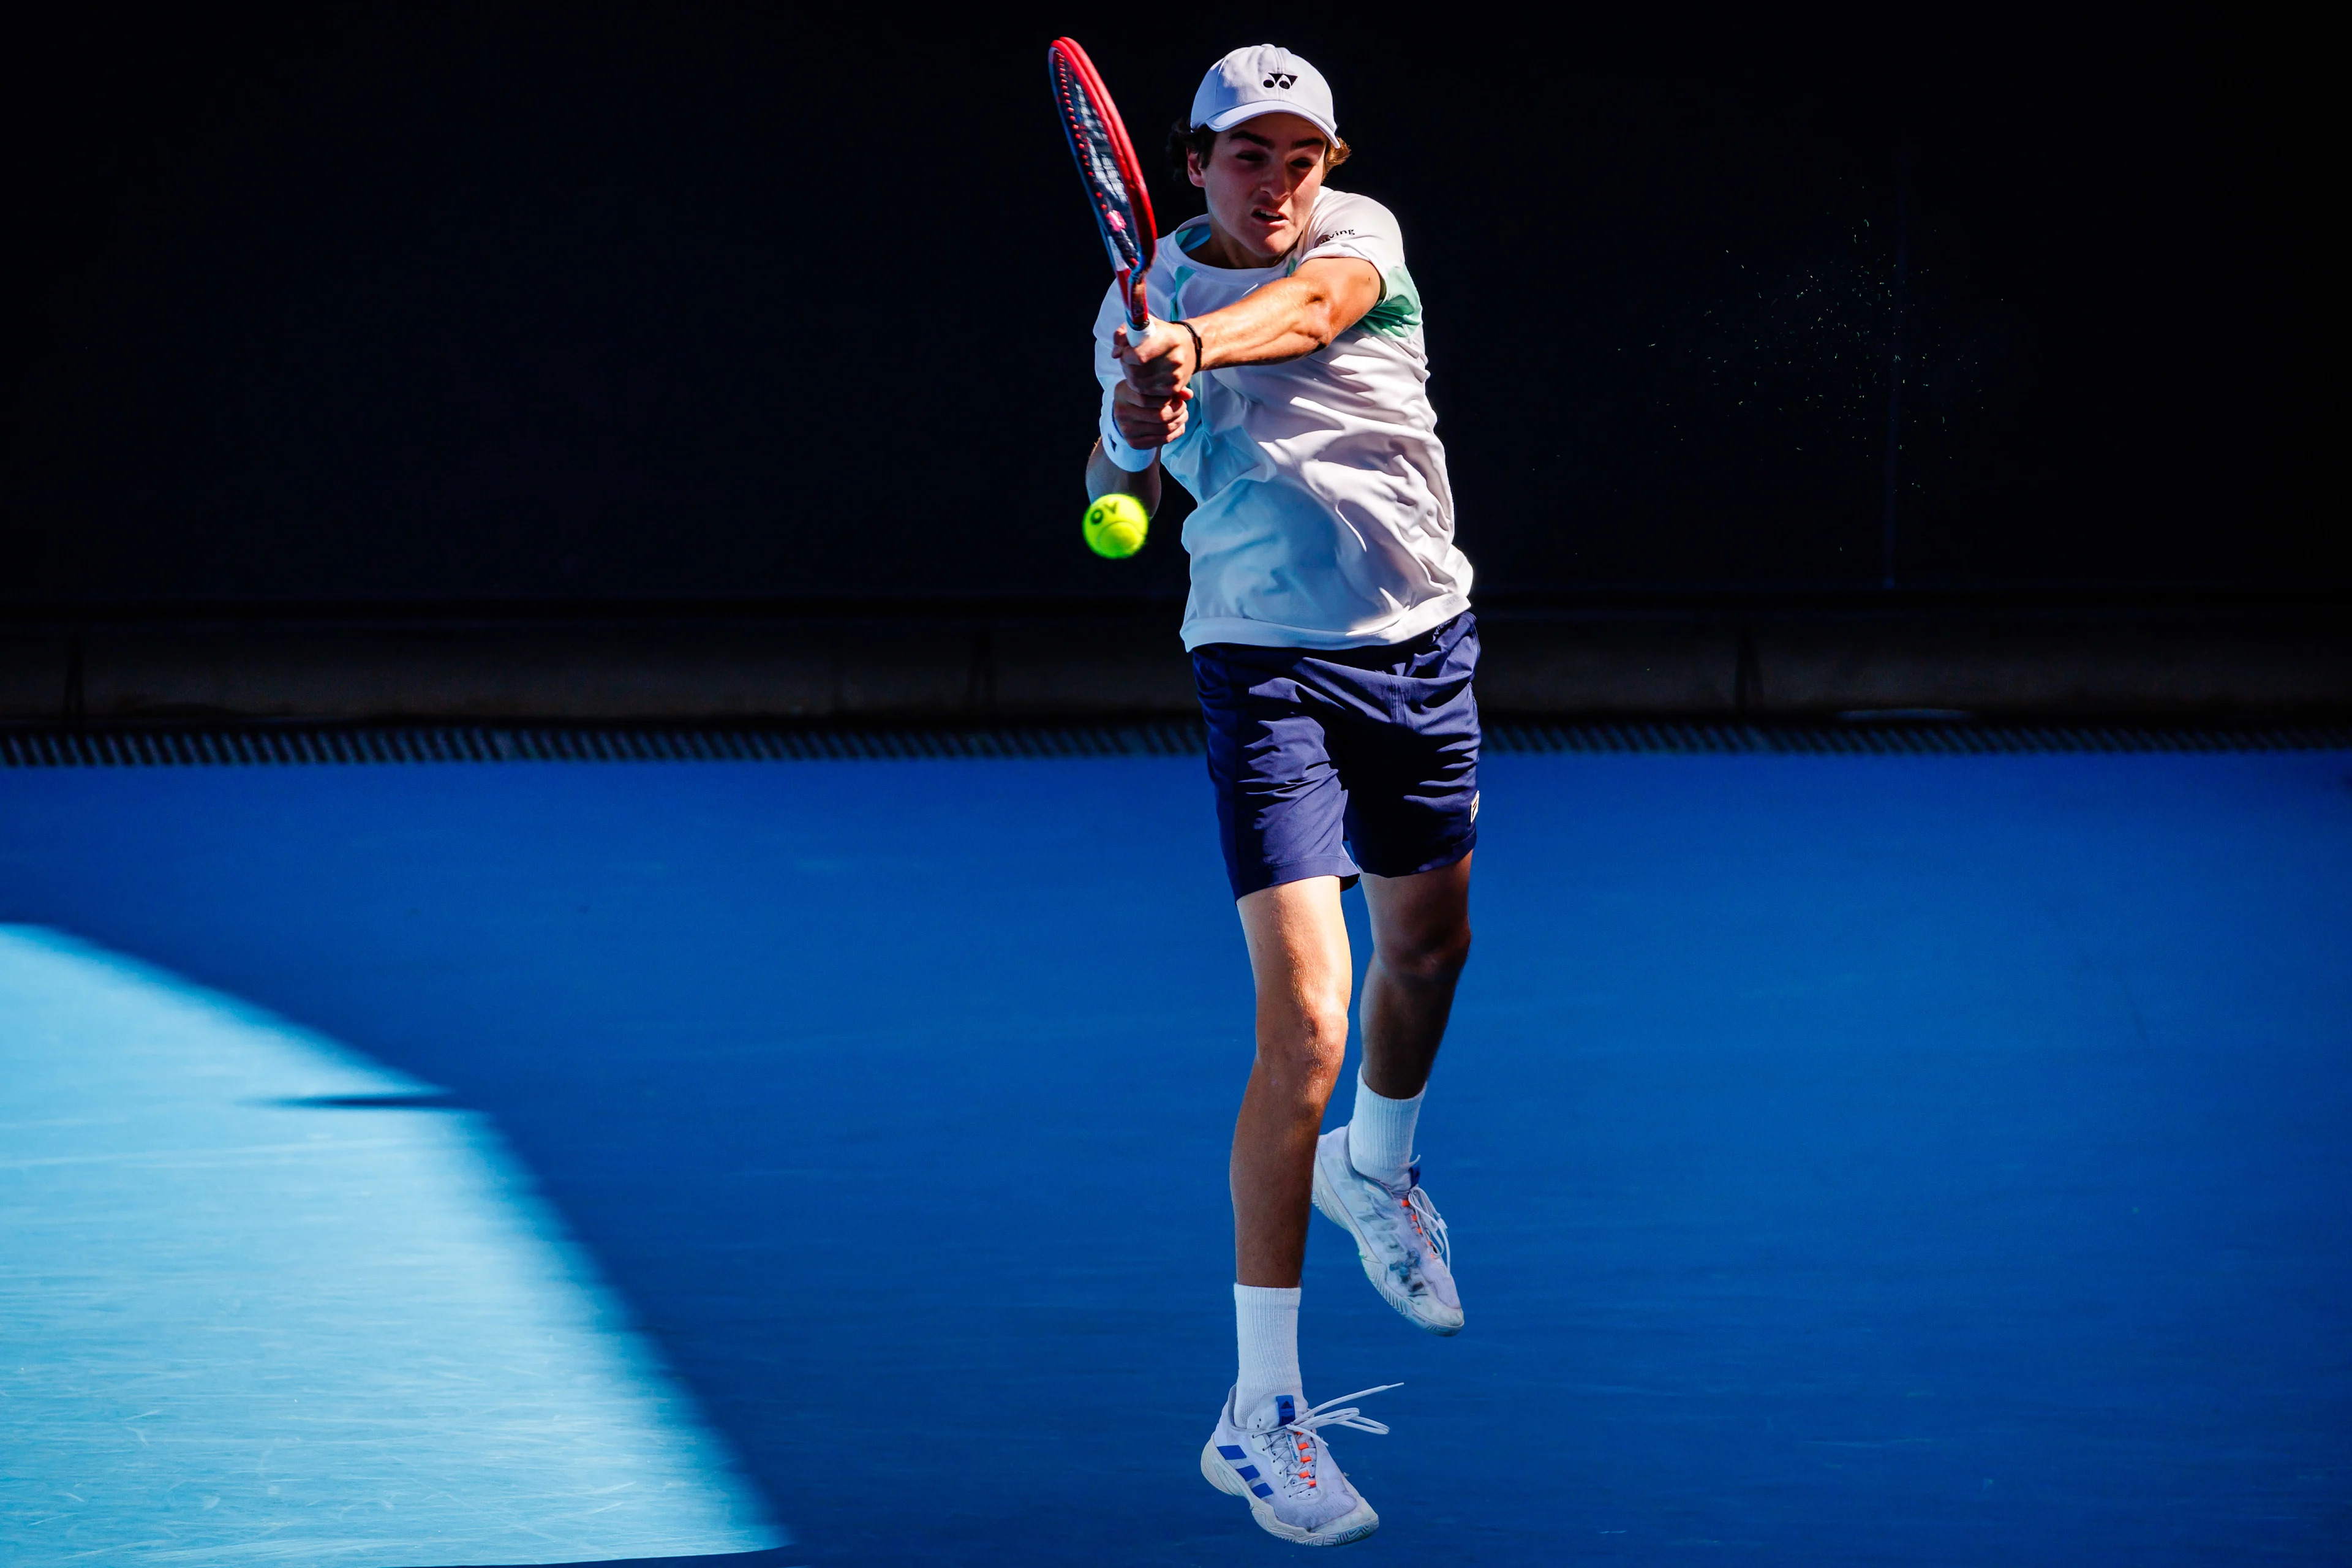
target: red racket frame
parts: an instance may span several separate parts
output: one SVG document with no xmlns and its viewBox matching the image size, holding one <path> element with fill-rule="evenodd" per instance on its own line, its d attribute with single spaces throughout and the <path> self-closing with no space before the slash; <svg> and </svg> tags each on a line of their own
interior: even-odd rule
<svg viewBox="0 0 2352 1568">
<path fill-rule="evenodd" d="M 1131 341 L 1139 341 L 1149 329 L 1150 318 L 1144 282 L 1156 251 L 1156 226 L 1146 181 L 1117 108 L 1093 63 L 1075 39 L 1063 37 L 1049 45 L 1049 75 L 1054 87 L 1057 109 L 1108 253 L 1117 251 L 1112 200 L 1096 181 L 1080 149 L 1087 135 L 1063 100 L 1061 76 L 1055 68 L 1056 59 L 1066 66 L 1108 137 L 1112 157 L 1127 186 L 1139 261 L 1131 268 L 1115 265 L 1120 287 L 1128 301 Z"/>
</svg>

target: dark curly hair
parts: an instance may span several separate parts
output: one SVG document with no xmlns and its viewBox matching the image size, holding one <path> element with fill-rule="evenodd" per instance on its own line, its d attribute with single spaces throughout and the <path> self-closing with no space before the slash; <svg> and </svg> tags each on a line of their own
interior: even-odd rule
<svg viewBox="0 0 2352 1568">
<path fill-rule="evenodd" d="M 1166 142 L 1166 151 L 1174 173 L 1180 177 L 1189 177 L 1188 154 L 1197 155 L 1204 166 L 1212 155 L 1218 132 L 1204 128 L 1192 128 L 1179 121 L 1171 125 Z M 1349 160 L 1352 151 L 1344 138 L 1333 136 L 1326 153 L 1326 172 Z"/>
</svg>

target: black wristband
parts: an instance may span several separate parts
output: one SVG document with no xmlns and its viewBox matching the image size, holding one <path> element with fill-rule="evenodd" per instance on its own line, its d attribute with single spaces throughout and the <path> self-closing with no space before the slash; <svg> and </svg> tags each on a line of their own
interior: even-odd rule
<svg viewBox="0 0 2352 1568">
<path fill-rule="evenodd" d="M 1191 335 L 1195 346 L 1195 358 L 1194 374 L 1198 373 L 1203 368 L 1204 352 L 1202 339 L 1197 330 L 1188 320 L 1179 320 L 1172 324 L 1183 327 Z"/>
</svg>

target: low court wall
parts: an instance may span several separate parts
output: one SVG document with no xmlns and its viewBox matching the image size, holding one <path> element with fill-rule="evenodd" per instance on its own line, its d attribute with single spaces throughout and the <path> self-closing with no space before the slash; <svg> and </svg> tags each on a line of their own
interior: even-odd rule
<svg viewBox="0 0 2352 1568">
<path fill-rule="evenodd" d="M 707 721 L 951 721 L 1177 716 L 1194 710 L 1189 663 L 1177 639 L 1173 604 L 907 605 L 465 606 L 45 606 L 0 614 L 0 721 L 48 724 L 205 720 Z M 2027 600 L 1841 597 L 1482 602 L 1481 701 L 1496 715 L 1815 720 L 1853 713 L 2001 718 L 2142 717 L 2189 720 L 2340 715 L 2352 710 L 2352 602 L 2334 598 Z"/>
</svg>

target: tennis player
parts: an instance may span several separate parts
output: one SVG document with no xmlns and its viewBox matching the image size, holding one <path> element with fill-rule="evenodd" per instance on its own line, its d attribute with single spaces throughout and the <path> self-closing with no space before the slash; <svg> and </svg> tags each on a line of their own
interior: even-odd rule
<svg viewBox="0 0 2352 1568">
<path fill-rule="evenodd" d="M 1209 210 L 1162 240 L 1147 282 L 1156 329 L 1132 343 L 1116 288 L 1096 322 L 1102 436 L 1087 468 L 1090 496 L 1124 489 L 1155 510 L 1167 472 L 1198 499 L 1182 531 L 1192 579 L 1182 628 L 1205 718 L 1220 837 L 1255 979 L 1256 1053 L 1232 1143 L 1239 1372 L 1201 1459 L 1211 1483 L 1246 1500 L 1265 1531 L 1301 1544 L 1340 1544 L 1371 1533 L 1379 1518 L 1324 1452 L 1319 1427 L 1387 1430 L 1339 1400 L 1307 1405 L 1297 1355 L 1299 1287 L 1310 1203 L 1350 1233 L 1372 1285 L 1411 1323 L 1444 1336 L 1464 1325 L 1444 1225 L 1420 1182 L 1413 1141 L 1422 1100 L 1471 942 L 1467 915 L 1480 731 L 1471 685 L 1479 647 L 1427 378 L 1421 307 L 1393 216 L 1379 203 L 1325 184 L 1347 156 L 1326 79 L 1298 55 L 1267 45 L 1234 51 L 1209 69 L 1172 143 Z M 1363 1062 L 1349 1124 L 1318 1137 L 1348 1039 L 1352 968 L 1340 898 L 1360 877 L 1374 940 L 1362 1008 Z"/>
</svg>

